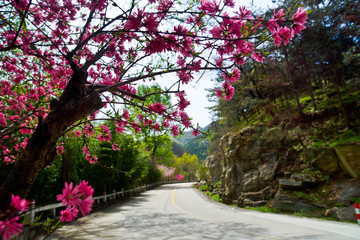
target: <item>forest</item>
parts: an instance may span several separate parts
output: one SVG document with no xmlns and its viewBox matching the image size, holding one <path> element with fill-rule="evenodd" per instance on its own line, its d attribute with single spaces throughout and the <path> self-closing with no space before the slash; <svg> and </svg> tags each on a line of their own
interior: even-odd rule
<svg viewBox="0 0 360 240">
<path fill-rule="evenodd" d="M 360 174 L 359 156 L 360 152 L 360 82 L 359 1 L 303 1 L 304 7 L 311 9 L 306 30 L 286 45 L 276 48 L 276 44 L 263 45 L 263 51 L 268 53 L 263 62 L 250 61 L 241 66 L 239 80 L 233 85 L 234 95 L 231 101 L 219 97 L 216 90 L 209 90 L 209 97 L 215 104 L 209 110 L 214 114 L 214 120 L 210 126 L 208 157 L 205 163 L 209 172 L 200 187 L 217 200 L 242 207 L 268 212 L 279 212 L 342 221 L 356 222 L 353 204 L 359 202 L 360 196 L 359 178 Z M 293 6 L 293 1 L 278 1 L 279 6 L 286 8 Z M 221 87 L 223 75 L 220 73 L 215 81 Z M 270 10 L 266 14 L 272 14 Z"/>
<path fill-rule="evenodd" d="M 214 91 L 209 92 L 210 99 L 218 104 L 210 109 L 217 121 L 212 124 L 218 135 L 227 131 L 253 125 L 258 123 L 285 128 L 294 128 L 298 126 L 305 126 L 314 131 L 310 141 L 302 144 L 329 145 L 336 142 L 358 140 L 359 134 L 359 67 L 360 61 L 359 42 L 359 1 L 303 1 L 304 6 L 312 10 L 309 16 L 307 28 L 302 35 L 295 38 L 288 45 L 277 48 L 273 45 L 264 46 L 263 51 L 268 53 L 264 62 L 249 61 L 240 67 L 241 76 L 234 86 L 236 92 L 232 101 L 218 100 Z M 277 1 L 280 7 L 287 8 L 292 7 L 293 1 Z M 220 74 L 218 80 L 222 79 Z M 267 14 L 271 14 L 270 9 Z"/>
</svg>

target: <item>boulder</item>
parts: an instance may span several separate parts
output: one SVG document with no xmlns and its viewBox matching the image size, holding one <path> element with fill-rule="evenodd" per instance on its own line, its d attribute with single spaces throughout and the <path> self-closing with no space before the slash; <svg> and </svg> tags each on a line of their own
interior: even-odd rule
<svg viewBox="0 0 360 240">
<path fill-rule="evenodd" d="M 265 186 L 270 181 L 274 179 L 276 172 L 276 170 L 279 164 L 279 162 L 271 163 L 266 162 L 266 163 L 262 165 L 258 168 L 259 172 L 259 177 L 261 185 Z"/>
<path fill-rule="evenodd" d="M 347 183 L 342 186 L 342 190 L 340 190 L 337 194 L 335 198 L 335 201 L 343 205 L 347 205 L 352 204 L 354 199 L 356 198 L 360 198 L 360 184 L 359 182 L 356 182 L 352 183 Z"/>
<path fill-rule="evenodd" d="M 273 203 L 273 207 L 277 209 L 282 211 L 293 212 L 312 212 L 320 209 L 320 208 L 310 203 L 306 202 L 303 201 L 289 194 L 285 193 L 278 192 L 275 196 Z"/>
<path fill-rule="evenodd" d="M 274 164 L 278 159 L 279 157 L 279 153 L 276 151 L 272 151 L 274 152 L 263 153 L 261 154 L 261 158 L 263 162 L 270 163 Z"/>
<path fill-rule="evenodd" d="M 348 174 L 350 176 L 356 178 L 360 178 L 360 143 L 349 143 L 345 144 L 340 144 L 335 146 L 334 148 L 338 157 L 340 165 L 344 172 Z"/>
<path fill-rule="evenodd" d="M 243 206 L 251 207 L 258 207 L 266 205 L 269 201 L 267 200 L 263 200 L 255 201 L 248 199 L 244 199 L 243 202 Z M 238 206 L 240 207 L 243 207 L 241 206 L 239 206 L 239 204 L 238 202 Z"/>
<path fill-rule="evenodd" d="M 298 190 L 303 189 L 304 185 L 303 187 L 303 182 L 295 179 L 279 179 L 279 183 L 280 185 L 283 189 Z"/>
<path fill-rule="evenodd" d="M 270 186 L 267 186 L 266 188 L 256 192 L 242 192 L 237 202 L 239 207 L 248 206 L 257 206 L 266 204 L 271 198 L 273 194 L 273 192 Z"/>
<path fill-rule="evenodd" d="M 317 186 L 320 182 L 313 176 L 309 174 L 305 174 L 301 173 L 303 174 L 292 174 L 290 177 L 290 179 L 292 179 L 296 181 L 300 181 L 302 182 L 304 186 L 308 187 L 312 187 Z"/>
<path fill-rule="evenodd" d="M 246 192 L 257 191 L 260 189 L 259 178 L 259 171 L 257 170 L 252 170 L 250 171 L 249 171 L 244 174 L 243 183 L 243 191 Z"/>
<path fill-rule="evenodd" d="M 354 206 L 349 206 L 351 207 L 340 208 L 336 213 L 337 218 L 342 221 L 349 221 L 356 222 L 356 215 Z"/>
<path fill-rule="evenodd" d="M 326 216 L 324 217 L 330 217 L 338 212 L 339 208 L 337 207 L 332 207 L 334 208 L 328 209 L 326 210 L 324 215 Z"/>
<path fill-rule="evenodd" d="M 305 157 L 312 161 L 312 165 L 316 167 L 322 171 L 323 172 L 329 174 L 334 174 L 340 172 L 340 168 L 337 156 L 335 150 L 331 148 L 321 147 L 323 148 L 310 148 L 305 151 Z"/>
<path fill-rule="evenodd" d="M 208 156 L 205 161 L 204 164 L 209 170 L 210 179 L 209 179 L 211 184 L 214 184 L 220 181 L 223 169 L 223 159 L 221 155 L 222 154 L 215 154 Z"/>
</svg>

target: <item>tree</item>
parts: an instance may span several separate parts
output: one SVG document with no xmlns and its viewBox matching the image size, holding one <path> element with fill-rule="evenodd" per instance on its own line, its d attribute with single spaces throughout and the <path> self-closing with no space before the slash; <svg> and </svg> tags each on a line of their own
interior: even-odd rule
<svg viewBox="0 0 360 240">
<path fill-rule="evenodd" d="M 136 131 L 143 127 L 169 129 L 176 134 L 179 130 L 178 123 L 188 128 L 192 126 L 184 111 L 188 103 L 185 92 L 181 91 L 181 86 L 193 80 L 196 73 L 208 70 L 221 70 L 226 77 L 223 88 L 218 90 L 218 94 L 228 99 L 232 98 L 231 81 L 235 80 L 237 65 L 242 65 L 244 58 L 251 58 L 262 61 L 261 53 L 256 48 L 266 39 L 273 38 L 278 45 L 282 43 L 287 44 L 291 38 L 305 28 L 306 12 L 300 8 L 288 22 L 284 19 L 290 16 L 280 10 L 266 23 L 267 29 L 258 32 L 263 20 L 261 16 L 255 16 L 243 6 L 233 14 L 234 0 L 225 0 L 220 2 L 204 0 L 184 3 L 168 0 L 160 1 L 152 0 L 140 2 L 132 1 L 118 3 L 112 0 L 76 1 L 67 0 L 59 1 L 4 0 L 0 9 L 0 36 L 1 67 L 0 144 L 3 149 L 4 162 L 0 164 L 16 162 L 0 188 L 0 219 L 10 219 L 18 213 L 10 207 L 12 193 L 25 198 L 40 170 L 54 161 L 59 138 L 74 131 L 80 130 L 80 135 L 92 137 L 96 136 L 101 141 L 108 141 L 111 135 L 103 125 L 95 130 L 91 123 L 97 119 L 112 119 L 118 127 L 118 133 L 123 132 L 125 128 L 132 128 Z M 169 89 L 141 95 L 137 94 L 135 84 L 144 81 L 157 81 L 162 76 L 174 83 Z M 135 106 L 143 111 L 144 119 L 154 114 L 165 116 L 168 120 L 161 123 L 144 124 L 137 122 L 134 116 L 129 116 L 126 110 L 114 106 Z M 178 99 L 178 104 L 169 108 L 157 102 L 146 105 L 135 104 L 133 99 L 146 100 L 149 96 L 174 93 Z M 90 162 L 97 162 L 89 149 L 84 150 Z"/>
<path fill-rule="evenodd" d="M 185 153 L 181 156 L 183 157 L 179 157 L 175 158 L 175 160 L 173 164 L 173 166 L 176 170 L 176 173 L 183 175 L 186 179 L 190 180 L 194 180 L 197 172 L 200 167 L 200 162 L 199 164 L 198 158 L 195 154 L 193 155 L 186 153 Z"/>
</svg>

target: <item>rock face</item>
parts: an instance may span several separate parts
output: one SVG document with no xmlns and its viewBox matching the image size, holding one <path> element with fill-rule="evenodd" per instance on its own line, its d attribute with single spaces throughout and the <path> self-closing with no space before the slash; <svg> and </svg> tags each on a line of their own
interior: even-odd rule
<svg viewBox="0 0 360 240">
<path fill-rule="evenodd" d="M 275 195 L 273 206 L 274 207 L 279 210 L 291 212 L 311 212 L 319 210 L 320 208 L 310 203 L 302 201 L 295 197 L 289 194 L 279 192 Z"/>
<path fill-rule="evenodd" d="M 350 206 L 348 207 L 347 207 L 340 209 L 336 212 L 336 216 L 337 216 L 339 220 L 344 221 L 351 221 L 355 222 L 356 220 L 356 216 L 354 206 Z"/>
<path fill-rule="evenodd" d="M 321 148 L 309 148 L 305 150 L 305 154 L 307 159 L 311 159 L 314 166 L 322 171 L 322 172 L 330 174 L 335 174 L 340 172 L 340 167 L 336 153 L 334 149 L 330 148 L 323 147 Z"/>
<path fill-rule="evenodd" d="M 263 126 L 243 128 L 240 132 L 233 132 L 225 134 L 220 141 L 220 152 L 207 158 L 204 164 L 209 168 L 210 176 L 210 186 L 222 181 L 220 185 L 217 184 L 217 190 L 226 205 L 236 203 L 239 207 L 250 206 L 258 207 L 267 204 L 280 210 L 294 212 L 310 212 L 314 211 L 326 213 L 335 216 L 339 219 L 349 219 L 351 205 L 355 199 L 360 199 L 360 183 L 357 179 L 360 175 L 360 143 L 355 143 L 338 145 L 334 148 L 318 147 L 306 148 L 301 156 L 296 152 L 291 152 L 294 145 L 298 144 L 299 137 L 285 132 L 278 127 L 271 128 Z M 310 198 L 303 197 L 295 192 L 298 191 L 321 188 L 322 184 L 326 185 L 330 177 L 343 176 L 346 175 L 355 179 L 351 185 L 336 187 L 338 193 L 330 198 L 337 204 L 327 206 L 312 203 Z M 292 165 L 297 160 L 299 168 L 295 171 Z M 341 206 L 335 211 L 335 206 Z"/>
<path fill-rule="evenodd" d="M 205 165 L 209 170 L 210 179 L 209 180 L 211 185 L 213 185 L 220 181 L 223 169 L 223 164 L 222 157 L 220 153 L 217 154 L 208 156 L 204 163 Z"/>
<path fill-rule="evenodd" d="M 260 128 L 248 128 L 239 133 L 230 133 L 223 136 L 220 145 L 223 157 L 223 169 L 221 177 L 222 183 L 221 193 L 225 203 L 233 203 L 234 201 L 241 205 L 245 203 L 252 206 L 264 204 L 271 198 L 271 194 L 265 194 L 265 192 L 273 192 L 265 189 L 272 185 L 279 162 L 279 146 L 282 146 L 280 137 L 276 138 L 276 136 L 280 136 L 280 130 L 276 128 L 273 129 Z M 263 137 L 264 133 L 264 129 L 267 135 L 275 136 L 270 140 Z M 248 196 L 259 196 L 253 199 Z"/>
<path fill-rule="evenodd" d="M 341 144 L 334 147 L 335 150 L 339 160 L 340 167 L 348 174 L 352 177 L 356 178 L 360 178 L 360 143 L 353 143 L 351 144 Z"/>
</svg>

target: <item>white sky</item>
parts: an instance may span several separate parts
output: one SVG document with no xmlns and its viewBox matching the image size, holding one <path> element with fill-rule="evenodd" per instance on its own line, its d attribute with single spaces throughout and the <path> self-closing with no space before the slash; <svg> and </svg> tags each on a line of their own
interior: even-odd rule
<svg viewBox="0 0 360 240">
<path fill-rule="evenodd" d="M 209 102 L 206 96 L 209 93 L 204 89 L 209 88 L 214 88 L 211 78 L 216 79 L 216 72 L 210 72 L 203 76 L 198 83 L 193 82 L 187 86 L 183 87 L 183 88 L 187 94 L 187 98 L 190 100 L 191 104 L 186 110 L 187 114 L 194 120 L 192 121 L 195 126 L 198 124 L 202 127 L 204 127 L 210 124 L 212 120 L 211 115 L 209 111 L 206 107 L 210 107 L 214 103 Z M 271 0 L 235 0 L 236 5 L 245 5 L 251 7 L 252 2 L 255 8 L 260 8 L 265 10 L 269 8 L 274 8 L 274 5 Z M 177 97 L 173 97 L 173 101 L 177 101 Z"/>
</svg>

